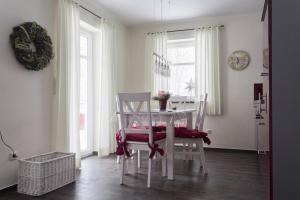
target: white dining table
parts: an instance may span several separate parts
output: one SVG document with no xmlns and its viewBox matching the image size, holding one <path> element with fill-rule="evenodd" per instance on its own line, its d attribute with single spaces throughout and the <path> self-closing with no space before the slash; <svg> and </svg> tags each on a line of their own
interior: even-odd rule
<svg viewBox="0 0 300 200">
<path fill-rule="evenodd" d="M 166 152 L 167 158 L 167 176 L 169 180 L 174 180 L 174 133 L 175 121 L 185 119 L 187 120 L 187 128 L 192 128 L 193 120 L 193 112 L 197 111 L 194 109 L 187 109 L 171 110 L 161 111 L 157 109 L 158 110 L 153 110 L 151 111 L 152 121 L 156 123 L 158 122 L 162 122 L 166 123 L 166 130 L 167 140 L 166 138 L 167 146 Z M 128 114 L 124 113 L 128 122 L 130 119 L 130 114 Z"/>
</svg>

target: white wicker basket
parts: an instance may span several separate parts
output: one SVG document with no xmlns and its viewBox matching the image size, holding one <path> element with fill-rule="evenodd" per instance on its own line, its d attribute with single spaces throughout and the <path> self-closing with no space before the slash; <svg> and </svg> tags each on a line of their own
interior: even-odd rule
<svg viewBox="0 0 300 200">
<path fill-rule="evenodd" d="M 75 153 L 69 153 L 53 152 L 50 153 L 32 157 L 25 159 L 19 160 L 18 177 L 18 192 L 21 193 L 35 196 L 39 196 L 61 187 L 65 185 L 75 181 L 76 174 L 75 167 Z"/>
</svg>

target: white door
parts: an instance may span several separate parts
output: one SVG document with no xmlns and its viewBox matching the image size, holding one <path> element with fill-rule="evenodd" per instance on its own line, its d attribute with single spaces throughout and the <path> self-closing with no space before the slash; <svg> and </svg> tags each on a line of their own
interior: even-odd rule
<svg viewBox="0 0 300 200">
<path fill-rule="evenodd" d="M 80 36 L 80 145 L 82 157 L 85 157 L 91 155 L 93 151 L 93 141 L 92 118 L 92 41 L 93 37 L 92 33 L 84 30 L 82 30 Z"/>
</svg>

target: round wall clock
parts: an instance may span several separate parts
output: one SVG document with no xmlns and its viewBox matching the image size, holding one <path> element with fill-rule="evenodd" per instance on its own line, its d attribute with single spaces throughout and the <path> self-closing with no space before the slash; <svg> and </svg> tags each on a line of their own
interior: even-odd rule
<svg viewBox="0 0 300 200">
<path fill-rule="evenodd" d="M 250 57 L 248 53 L 244 51 L 240 50 L 236 50 L 238 51 L 235 51 L 230 55 L 228 59 L 228 63 L 232 69 L 236 70 L 240 70 L 239 71 L 244 69 L 248 66 L 250 61 Z"/>
</svg>

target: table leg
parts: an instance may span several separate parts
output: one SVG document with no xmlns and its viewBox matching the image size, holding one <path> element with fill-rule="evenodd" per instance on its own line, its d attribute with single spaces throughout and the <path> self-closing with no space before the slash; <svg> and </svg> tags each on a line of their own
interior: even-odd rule
<svg viewBox="0 0 300 200">
<path fill-rule="evenodd" d="M 167 131 L 166 129 L 167 135 L 167 171 L 168 179 L 170 180 L 174 180 L 174 122 L 172 121 L 167 124 Z"/>
</svg>

